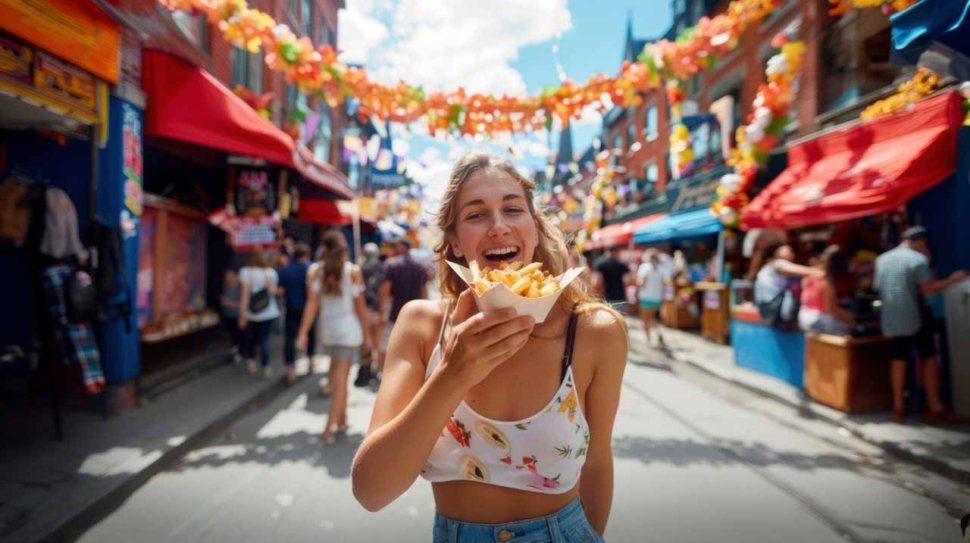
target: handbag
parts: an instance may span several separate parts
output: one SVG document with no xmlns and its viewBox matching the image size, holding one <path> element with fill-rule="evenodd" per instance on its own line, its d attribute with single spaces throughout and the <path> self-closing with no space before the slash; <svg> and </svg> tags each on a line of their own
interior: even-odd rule
<svg viewBox="0 0 970 543">
<path fill-rule="evenodd" d="M 99 295 L 93 279 L 86 271 L 79 269 L 74 271 L 68 276 L 64 289 L 66 315 L 69 322 L 76 324 L 95 321 L 99 316 Z"/>
<path fill-rule="evenodd" d="M 255 314 L 263 311 L 268 308 L 271 300 L 269 290 L 269 282 L 267 278 L 266 284 L 264 289 L 251 293 L 248 306 L 248 311 Z"/>
</svg>

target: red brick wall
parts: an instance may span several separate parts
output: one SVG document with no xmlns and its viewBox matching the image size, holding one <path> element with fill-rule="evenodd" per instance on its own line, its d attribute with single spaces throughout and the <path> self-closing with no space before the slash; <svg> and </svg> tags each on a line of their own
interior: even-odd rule
<svg viewBox="0 0 970 543">
<path fill-rule="evenodd" d="M 614 124 L 606 133 L 604 144 L 612 150 L 615 137 L 619 135 L 623 140 L 624 146 L 618 162 L 628 171 L 618 179 L 631 178 L 641 179 L 645 177 L 645 169 L 650 162 L 656 161 L 658 168 L 657 191 L 662 193 L 669 179 L 668 166 L 665 155 L 669 142 L 669 123 L 665 92 L 658 88 L 643 94 L 643 103 Z M 656 106 L 658 111 L 658 123 L 657 138 L 648 141 L 645 134 L 647 109 L 652 105 Z M 642 146 L 637 150 L 632 152 L 626 138 L 628 127 L 632 122 L 635 128 L 636 140 Z"/>
</svg>

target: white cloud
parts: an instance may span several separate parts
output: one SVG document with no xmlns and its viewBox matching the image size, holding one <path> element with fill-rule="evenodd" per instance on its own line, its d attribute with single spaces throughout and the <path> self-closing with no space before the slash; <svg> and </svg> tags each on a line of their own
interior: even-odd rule
<svg viewBox="0 0 970 543">
<path fill-rule="evenodd" d="M 375 8 L 370 0 L 348 0 L 346 8 L 339 11 L 338 16 L 338 48 L 341 52 L 340 61 L 350 64 L 366 64 L 372 50 L 378 46 L 390 36 L 387 26 L 373 16 Z"/>
<path fill-rule="evenodd" d="M 393 19 L 394 38 L 391 46 L 379 54 L 375 78 L 387 82 L 401 80 L 433 90 L 452 90 L 460 86 L 471 92 L 524 95 L 527 89 L 521 74 L 509 66 L 517 58 L 519 48 L 529 44 L 543 42 L 571 28 L 570 14 L 565 0 L 497 0 L 486 2 L 475 0 L 403 0 L 395 7 Z"/>
</svg>

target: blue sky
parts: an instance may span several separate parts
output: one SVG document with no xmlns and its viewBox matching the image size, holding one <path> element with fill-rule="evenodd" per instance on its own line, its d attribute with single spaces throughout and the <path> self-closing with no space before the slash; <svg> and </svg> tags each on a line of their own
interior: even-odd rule
<svg viewBox="0 0 970 543">
<path fill-rule="evenodd" d="M 628 17 L 632 17 L 634 36 L 639 39 L 655 38 L 666 32 L 671 20 L 670 0 L 420 0 L 347 0 L 347 8 L 340 13 L 339 44 L 345 61 L 364 65 L 376 80 L 390 84 L 400 80 L 432 90 L 452 90 L 462 85 L 468 91 L 533 95 L 546 85 L 559 83 L 554 47 L 558 45 L 558 59 L 567 77 L 580 84 L 594 73 L 616 74 L 621 66 Z M 450 165 L 457 156 L 468 150 L 482 148 L 511 156 L 524 171 L 543 167 L 550 151 L 558 148 L 558 134 L 532 133 L 496 141 L 473 141 L 468 138 L 428 137 L 420 123 L 410 127 L 392 126 L 398 145 L 407 150 L 409 174 L 434 192 L 444 186 Z M 601 130 L 598 115 L 590 114 L 573 124 L 574 150 L 581 153 Z"/>
</svg>

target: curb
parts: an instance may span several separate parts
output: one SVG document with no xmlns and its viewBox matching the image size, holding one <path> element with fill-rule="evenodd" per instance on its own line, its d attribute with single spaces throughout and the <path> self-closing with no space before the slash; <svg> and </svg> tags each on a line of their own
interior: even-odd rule
<svg viewBox="0 0 970 543">
<path fill-rule="evenodd" d="M 160 457 L 145 468 L 132 476 L 39 539 L 44 542 L 75 541 L 92 527 L 121 506 L 128 498 L 153 477 L 177 463 L 187 453 L 210 440 L 246 414 L 260 408 L 279 397 L 283 393 L 291 388 L 283 378 L 259 391 L 235 408 L 206 425 L 177 445 L 164 452 Z"/>
<path fill-rule="evenodd" d="M 889 455 L 920 466 L 929 471 L 964 485 L 970 485 L 970 471 L 958 468 L 939 460 L 913 452 L 893 442 L 873 438 L 862 431 L 851 421 L 843 420 L 794 402 L 787 398 L 751 384 L 714 370 L 690 358 L 676 355 L 668 350 L 663 350 L 664 357 L 672 361 L 687 364 L 708 374 L 765 398 L 784 404 L 797 410 L 801 414 L 846 430 L 854 437 L 879 448 Z M 822 405 L 802 394 L 800 396 L 812 405 Z"/>
</svg>

